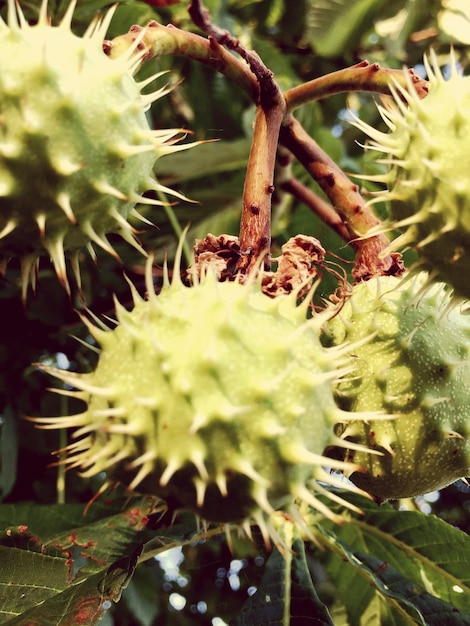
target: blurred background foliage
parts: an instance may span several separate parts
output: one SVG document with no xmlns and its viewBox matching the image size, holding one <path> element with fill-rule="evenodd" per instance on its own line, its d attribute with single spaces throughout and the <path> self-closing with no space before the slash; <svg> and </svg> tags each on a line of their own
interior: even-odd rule
<svg viewBox="0 0 470 626">
<path fill-rule="evenodd" d="M 47 391 L 53 382 L 34 367 L 37 362 L 86 372 L 95 366 L 96 354 L 74 339 L 91 340 L 77 313 L 86 306 L 97 315 L 113 315 L 113 294 L 123 303 L 131 302 L 124 271 L 143 292 L 143 258 L 123 242 L 114 242 L 124 264 L 99 252 L 97 265 L 84 252 L 82 260 L 83 298 L 75 294 L 71 302 L 58 283 L 47 259 L 41 261 L 37 288 L 25 307 L 21 301 L 18 267 L 12 264 L 0 282 L 0 496 L 4 504 L 86 503 L 99 487 L 99 480 L 85 480 L 68 472 L 65 487 L 56 467 L 50 467 L 51 451 L 63 446 L 63 435 L 37 430 L 20 416 L 73 413 L 76 407 Z M 242 0 L 206 0 L 214 23 L 237 36 L 245 47 L 257 50 L 283 90 L 365 59 L 391 68 L 412 67 L 423 75 L 422 56 L 433 47 L 443 65 L 447 62 L 451 44 L 465 73 L 469 62 L 470 12 L 468 0 Z M 178 235 L 175 219 L 181 228 L 190 223 L 189 241 L 207 234 L 237 233 L 254 110 L 253 103 L 221 74 L 184 57 L 161 57 L 141 69 L 143 77 L 159 69 L 170 71 L 165 79 L 176 86 L 169 96 L 155 103 L 150 113 L 154 127 L 180 127 L 188 130 L 188 140 L 219 140 L 161 159 L 157 165 L 157 178 L 195 202 L 179 202 L 170 209 L 142 208 L 142 212 L 156 225 L 140 235 L 145 248 L 154 251 L 161 265 L 165 253 L 171 258 Z M 232 553 L 223 540 L 216 539 L 186 548 L 162 568 L 156 560 L 146 561 L 137 570 L 120 603 L 104 618 L 109 625 L 220 625 L 229 620 L 258 585 L 266 556 L 242 541 Z M 333 96 L 300 108 L 295 115 L 326 152 L 348 173 L 371 172 L 375 166 L 360 144 L 364 139 L 348 121 L 351 111 L 369 123 L 380 125 L 372 94 L 352 93 Z M 349 270 L 353 254 L 309 209 L 281 192 L 274 207 L 273 255 L 290 236 L 300 233 L 317 236 L 327 251 L 329 260 Z M 110 27 L 109 38 L 126 32 L 132 24 L 144 25 L 150 19 L 198 32 L 188 17 L 185 1 L 165 6 L 157 0 L 126 0 L 119 5 Z M 470 530 L 470 492 L 461 482 L 431 497 L 418 499 L 411 506 L 437 515 L 469 534 Z M 80 34 L 93 16 L 111 6 L 105 0 L 78 0 L 73 27 Z M 335 598 L 319 555 L 307 554 L 309 564 L 327 603 Z M 54 22 L 64 14 L 69 0 L 50 0 L 49 9 Z M 28 21 L 37 19 L 39 0 L 20 0 Z M 308 186 L 321 193 L 299 164 L 293 163 L 293 174 Z M 322 295 L 328 295 L 332 282 L 322 284 Z M 6 2 L 0 2 L 0 13 L 6 17 Z"/>
</svg>

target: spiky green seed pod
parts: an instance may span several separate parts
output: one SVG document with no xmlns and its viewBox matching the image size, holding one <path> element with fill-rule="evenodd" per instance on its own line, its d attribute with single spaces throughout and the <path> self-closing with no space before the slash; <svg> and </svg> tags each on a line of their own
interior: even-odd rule
<svg viewBox="0 0 470 626">
<path fill-rule="evenodd" d="M 449 306 L 450 296 L 445 284 L 437 283 L 430 288 L 426 287 L 428 280 L 426 272 L 407 279 L 381 276 L 354 286 L 350 297 L 340 312 L 325 327 L 325 343 L 339 346 L 373 333 L 373 338 L 352 350 L 357 364 L 355 375 L 337 386 L 336 395 L 339 406 L 348 411 L 383 410 L 396 418 L 368 424 L 362 420 L 337 427 L 337 434 L 344 438 L 382 452 L 383 456 L 351 452 L 353 460 L 362 467 L 362 471 L 354 473 L 349 477 L 359 487 L 382 499 L 393 499 L 421 495 L 441 488 L 470 473 L 470 317 Z"/>
<path fill-rule="evenodd" d="M 39 256 L 50 256 L 60 279 L 68 289 L 64 252 L 72 258 L 74 270 L 78 280 L 78 249 L 93 243 L 116 255 L 105 235 L 115 232 L 139 248 L 127 219 L 138 202 L 160 204 L 142 196 L 145 191 L 162 189 L 152 175 L 154 163 L 163 154 L 170 151 L 177 131 L 152 131 L 145 113 L 152 102 L 167 92 L 164 88 L 148 94 L 142 92 L 159 74 L 139 83 L 133 76 L 141 61 L 136 45 L 116 59 L 109 59 L 103 51 L 103 40 L 113 14 L 113 9 L 101 20 L 93 21 L 82 38 L 72 33 L 71 26 L 75 3 L 71 3 L 59 26 L 51 26 L 47 13 L 47 0 L 43 0 L 38 23 L 30 27 L 14 0 L 9 0 L 8 24 L 0 19 L 0 92 L 1 114 L 0 153 L 0 270 L 4 270 L 10 258 L 21 259 L 23 292 L 34 277 Z"/>
<path fill-rule="evenodd" d="M 254 519 L 268 536 L 270 514 L 277 508 L 296 514 L 295 501 L 303 501 L 334 519 L 338 519 L 313 493 L 326 491 L 316 480 L 335 485 L 337 481 L 323 466 L 347 468 L 322 456 L 325 446 L 343 444 L 333 433 L 334 424 L 352 416 L 338 409 L 333 398 L 333 383 L 350 366 L 343 349 L 323 349 L 319 340 L 323 317 L 307 318 L 308 302 L 298 306 L 295 294 L 271 299 L 262 292 L 258 281 L 218 283 L 210 270 L 194 286 L 186 287 L 178 277 L 166 282 L 160 294 L 155 296 L 148 264 L 147 284 L 149 299 L 143 301 L 134 290 L 134 307 L 130 312 L 117 304 L 117 325 L 112 331 L 90 325 L 90 331 L 102 347 L 96 371 L 89 374 L 74 374 L 57 370 L 48 371 L 80 391 L 66 392 L 87 402 L 87 409 L 80 415 L 34 419 L 45 428 L 74 428 L 74 442 L 69 445 L 67 464 L 81 468 L 84 477 L 107 471 L 112 482 L 117 479 L 134 491 L 156 495 L 209 521 L 247 524 Z"/>
<path fill-rule="evenodd" d="M 378 196 L 378 200 L 388 201 L 389 218 L 381 228 L 389 230 L 397 229 L 402 232 L 391 244 L 387 252 L 412 248 L 417 250 L 419 259 L 412 271 L 429 271 L 431 280 L 447 282 L 454 288 L 456 299 L 470 298 L 470 179 L 468 175 L 470 120 L 468 112 L 470 107 L 470 76 L 461 76 L 453 59 L 450 78 L 445 81 L 434 55 L 432 65 L 424 59 L 431 89 L 426 98 L 420 99 L 411 83 L 406 90 L 398 85 L 393 88 L 394 102 L 386 107 L 380 106 L 378 110 L 391 132 L 383 133 L 361 121 L 355 124 L 372 139 L 368 147 L 386 155 L 378 162 L 387 164 L 388 172 L 382 176 L 363 177 L 388 184 L 388 191 Z"/>
</svg>

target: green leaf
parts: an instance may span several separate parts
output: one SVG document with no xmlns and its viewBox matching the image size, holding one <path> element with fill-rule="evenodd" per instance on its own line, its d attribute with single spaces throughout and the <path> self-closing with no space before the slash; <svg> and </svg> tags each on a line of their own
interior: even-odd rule
<svg viewBox="0 0 470 626">
<path fill-rule="evenodd" d="M 117 501 L 108 506 L 97 504 L 91 507 L 87 515 L 83 515 L 84 505 L 0 505 L 0 558 L 2 565 L 0 569 L 0 617 L 19 615 L 49 600 L 58 614 L 69 609 L 65 605 L 73 601 L 75 609 L 81 598 L 85 599 L 91 585 L 101 584 L 103 589 L 113 581 L 111 574 L 113 562 L 143 549 L 138 533 L 145 527 L 151 502 L 145 498 L 134 498 L 124 509 L 122 501 Z M 110 590 L 102 596 L 113 600 L 117 598 L 117 592 Z M 49 626 L 57 622 L 47 621 Z"/>
<path fill-rule="evenodd" d="M 170 154 L 157 161 L 155 171 L 158 180 L 165 185 L 171 185 L 207 176 L 239 170 L 245 170 L 250 148 L 250 142 L 247 138 L 234 141 L 214 141 L 197 146 L 190 150 Z"/>
<path fill-rule="evenodd" d="M 352 626 L 360 624 L 364 609 L 370 605 L 375 595 L 379 594 L 388 606 L 388 618 L 398 615 L 404 624 L 410 623 L 437 624 L 446 623 L 459 625 L 470 623 L 470 537 L 434 516 L 426 515 L 418 511 L 395 511 L 391 505 L 378 506 L 363 499 L 353 499 L 364 512 L 364 516 L 352 516 L 343 527 L 319 528 L 335 553 L 329 557 L 328 567 L 331 577 L 336 582 L 340 596 L 347 609 Z"/>
<path fill-rule="evenodd" d="M 84 515 L 84 505 L 37 505 L 25 504 L 0 506 L 0 596 L 0 623 L 34 626 L 72 626 L 76 624 L 92 625 L 98 622 L 112 603 L 118 601 L 122 590 L 128 583 L 139 560 L 146 560 L 173 547 L 187 544 L 201 537 L 209 537 L 221 531 L 217 528 L 201 534 L 193 515 L 182 517 L 179 524 L 161 529 L 156 524 L 164 507 L 155 507 L 155 498 L 135 497 L 105 502 L 94 503 Z"/>
<path fill-rule="evenodd" d="M 89 577 L 82 583 L 73 585 L 55 594 L 39 605 L 23 613 L 19 616 L 4 623 L 13 626 L 73 626 L 80 624 L 91 626 L 98 623 L 112 604 L 120 599 L 122 591 L 132 576 L 137 562 L 138 550 L 130 557 L 121 559 L 109 567 L 105 573 L 101 572 Z"/>
<path fill-rule="evenodd" d="M 396 612 L 401 618 L 401 624 L 421 624 L 425 626 L 440 626 L 444 624 L 462 626 L 470 624 L 470 614 L 461 612 L 451 605 L 426 592 L 423 588 L 406 578 L 386 562 L 364 553 L 355 551 L 349 546 L 340 542 L 332 536 L 333 540 L 340 546 L 346 558 L 357 570 L 361 570 L 377 590 L 388 600 L 390 613 Z"/>
<path fill-rule="evenodd" d="M 266 564 L 265 572 L 260 586 L 255 594 L 246 602 L 238 616 L 231 626 L 260 626 L 264 625 L 275 626 L 333 626 L 328 610 L 319 599 L 313 586 L 307 565 L 303 541 L 295 537 L 290 550 L 290 542 L 282 553 L 275 547 Z"/>
<path fill-rule="evenodd" d="M 466 625 L 470 624 L 470 613 L 462 613 L 447 603 L 426 592 L 422 587 L 410 581 L 385 562 L 372 556 L 358 552 L 353 556 L 362 562 L 362 565 L 374 579 L 378 587 L 386 597 L 397 599 L 402 604 L 415 611 L 423 624 L 431 626 L 440 626 L 444 624 Z"/>
<path fill-rule="evenodd" d="M 438 16 L 438 23 L 441 29 L 453 40 L 457 40 L 467 45 L 470 44 L 470 36 L 469 32 L 470 24 L 470 12 L 467 0 L 443 0 L 442 5 L 442 9 Z"/>
<path fill-rule="evenodd" d="M 85 561 L 80 571 L 85 572 L 100 570 L 124 554 L 135 538 L 137 533 L 144 527 L 149 513 L 154 505 L 153 499 L 139 497 L 128 500 L 117 500 L 108 504 L 95 503 L 85 512 L 84 504 L 33 506 L 29 504 L 7 505 L 0 505 L 0 529 L 5 529 L 0 534 L 0 544 L 9 547 L 15 547 L 26 550 L 44 551 L 54 547 L 66 557 L 71 553 L 72 559 L 77 552 Z"/>
<path fill-rule="evenodd" d="M 366 30 L 372 26 L 375 19 L 386 3 L 384 0 L 317 0 L 311 4 L 308 23 L 309 27 L 307 36 L 316 53 L 324 57 L 333 57 L 341 54 L 349 49 L 354 48 Z"/>
</svg>

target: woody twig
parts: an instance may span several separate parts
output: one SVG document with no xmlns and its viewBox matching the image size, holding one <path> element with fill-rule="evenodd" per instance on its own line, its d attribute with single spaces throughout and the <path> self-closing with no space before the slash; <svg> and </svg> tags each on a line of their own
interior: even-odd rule
<svg viewBox="0 0 470 626">
<path fill-rule="evenodd" d="M 258 82 L 259 89 L 256 101 L 256 111 L 253 135 L 243 193 L 243 204 L 240 227 L 240 259 L 237 270 L 245 274 L 260 266 L 258 261 L 263 260 L 266 269 L 270 269 L 271 215 L 271 202 L 274 189 L 274 170 L 280 128 L 285 112 L 285 101 L 281 91 L 274 79 L 273 73 L 269 70 L 255 52 L 246 49 L 226 31 L 212 25 L 208 12 L 199 0 L 192 0 L 188 10 L 194 22 L 211 37 L 219 43 L 236 52 L 245 60 Z"/>
</svg>

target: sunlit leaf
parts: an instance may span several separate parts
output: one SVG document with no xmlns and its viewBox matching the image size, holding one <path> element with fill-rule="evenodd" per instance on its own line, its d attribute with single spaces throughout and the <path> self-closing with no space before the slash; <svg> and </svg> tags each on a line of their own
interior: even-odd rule
<svg viewBox="0 0 470 626">
<path fill-rule="evenodd" d="M 470 6 L 466 0 L 443 0 L 443 10 L 438 14 L 438 24 L 443 31 L 453 39 L 456 39 L 465 44 L 470 44 Z"/>
<path fill-rule="evenodd" d="M 353 516 L 340 528 L 321 528 L 334 552 L 329 558 L 329 571 L 337 582 L 339 593 L 348 610 L 352 625 L 359 624 L 364 607 L 370 606 L 375 594 L 380 594 L 388 607 L 388 613 L 400 616 L 404 610 L 410 623 L 440 624 L 437 619 L 458 619 L 455 624 L 465 624 L 470 618 L 470 537 L 434 516 L 429 516 L 417 511 L 396 511 L 390 506 L 384 505 L 380 507 L 362 500 L 359 505 L 365 512 L 364 516 Z"/>
</svg>

